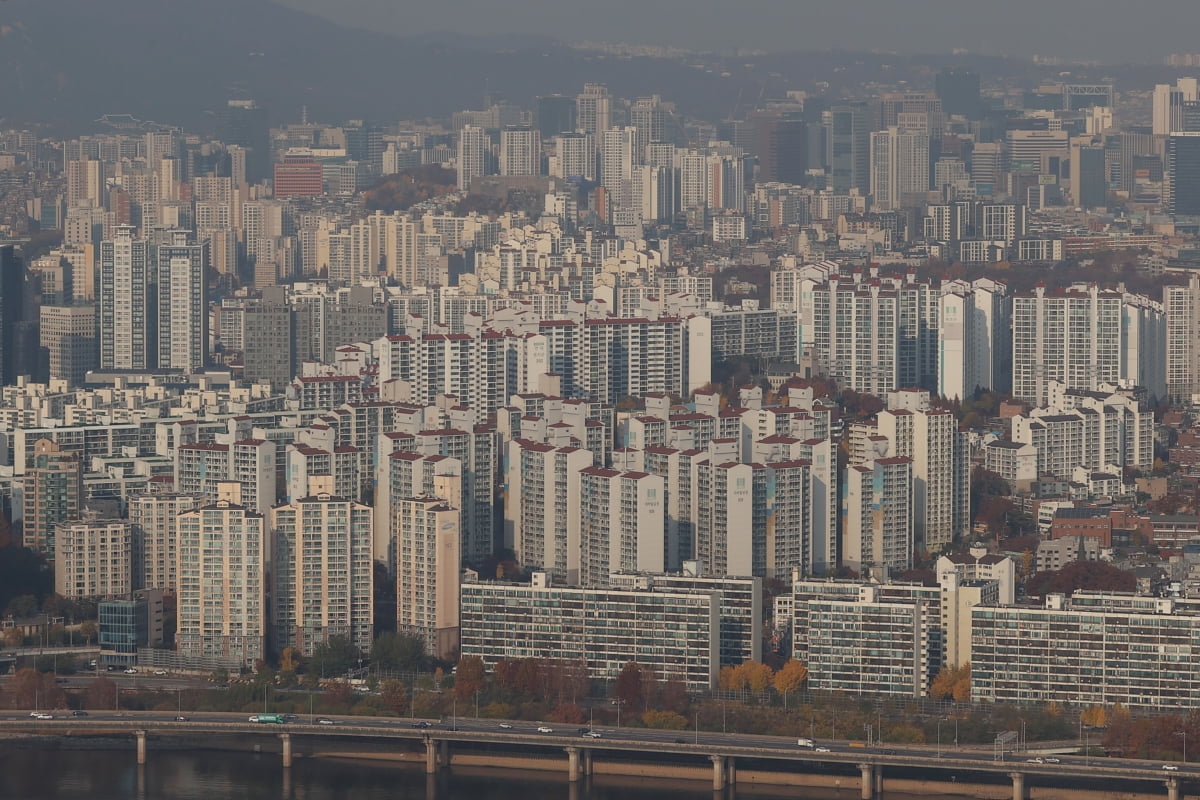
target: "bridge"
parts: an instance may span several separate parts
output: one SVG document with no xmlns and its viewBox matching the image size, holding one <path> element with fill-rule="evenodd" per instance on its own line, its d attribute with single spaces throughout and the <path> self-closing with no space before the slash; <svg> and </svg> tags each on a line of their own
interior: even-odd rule
<svg viewBox="0 0 1200 800">
<path fill-rule="evenodd" d="M 185 721 L 163 712 L 91 712 L 85 717 L 72 717 L 70 712 L 54 711 L 51 719 L 38 719 L 25 712 L 7 712 L 5 729 L 9 736 L 62 735 L 75 736 L 129 734 L 136 740 L 137 763 L 146 764 L 150 737 L 217 735 L 278 738 L 284 768 L 292 767 L 294 738 L 309 736 L 394 740 L 424 751 L 425 772 L 431 775 L 448 766 L 454 746 L 497 745 L 543 755 L 563 753 L 568 780 L 575 783 L 591 775 L 596 757 L 615 762 L 646 754 L 668 756 L 676 762 L 711 763 L 713 789 L 717 792 L 737 783 L 738 762 L 773 762 L 783 771 L 814 771 L 836 767 L 858 772 L 861 800 L 873 800 L 882 791 L 887 770 L 917 770 L 946 779 L 965 772 L 1011 779 L 1013 800 L 1027 800 L 1029 786 L 1042 780 L 1052 784 L 1079 778 L 1135 791 L 1139 785 L 1164 785 L 1168 800 L 1182 800 L 1185 782 L 1200 781 L 1200 765 L 1069 755 L 1048 759 L 1029 753 L 1004 753 L 998 758 L 990 751 L 916 745 L 884 745 L 867 749 L 856 743 L 818 740 L 816 748 L 798 747 L 794 738 L 771 736 L 630 728 L 596 730 L 558 723 L 502 722 L 498 720 L 457 719 L 446 723 L 393 718 L 361 717 L 338 719 L 303 717 L 286 724 L 249 722 L 247 714 L 191 713 Z"/>
</svg>

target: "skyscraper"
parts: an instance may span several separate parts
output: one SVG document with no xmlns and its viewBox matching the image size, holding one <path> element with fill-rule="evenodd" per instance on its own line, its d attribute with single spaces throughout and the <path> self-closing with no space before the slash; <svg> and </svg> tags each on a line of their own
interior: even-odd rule
<svg viewBox="0 0 1200 800">
<path fill-rule="evenodd" d="M 172 244 L 159 246 L 157 254 L 158 274 L 158 368 L 194 371 L 208 365 L 208 313 L 207 288 L 208 244 L 188 244 L 188 232 L 177 231 L 172 234 Z"/>
<path fill-rule="evenodd" d="M 397 629 L 419 636 L 425 641 L 428 652 L 438 658 L 446 658 L 458 650 L 459 638 L 460 513 L 443 500 L 435 498 L 411 498 L 400 501 L 397 512 Z"/>
<path fill-rule="evenodd" d="M 565 95 L 550 95 L 537 98 L 536 105 L 536 125 L 542 139 L 549 139 L 559 134 L 574 131 L 576 127 L 576 99 Z"/>
<path fill-rule="evenodd" d="M 983 111 L 980 96 L 980 76 L 968 68 L 958 67 L 946 67 L 941 70 L 935 78 L 935 91 L 946 114 L 964 116 L 970 119 L 977 119 Z"/>
<path fill-rule="evenodd" d="M 592 134 L 597 145 L 599 145 L 601 134 L 610 128 L 612 123 L 611 110 L 611 98 L 608 88 L 602 84 L 586 83 L 583 91 L 576 99 L 576 128 L 582 132 Z"/>
<path fill-rule="evenodd" d="M 266 111 L 253 100 L 236 100 L 229 100 L 225 109 L 220 138 L 227 145 L 236 145 L 241 149 L 235 158 L 238 167 L 234 171 L 234 179 L 243 177 L 237 173 L 244 170 L 244 180 L 251 183 L 256 183 L 268 177 L 270 170 L 270 132 Z"/>
<path fill-rule="evenodd" d="M 1184 104 L 1200 100 L 1197 78 L 1179 78 L 1175 84 L 1157 84 L 1154 88 L 1152 96 L 1152 134 L 1166 136 L 1183 130 Z"/>
<path fill-rule="evenodd" d="M 82 386 L 88 371 L 97 369 L 98 363 L 96 308 L 92 305 L 54 306 L 44 304 L 40 309 L 40 346 L 48 355 L 49 378 L 66 380 L 70 387 Z"/>
<path fill-rule="evenodd" d="M 801 119 L 793 119 L 781 114 L 763 114 L 755 118 L 756 145 L 758 160 L 758 172 L 757 179 L 759 183 L 779 182 L 800 185 L 805 182 L 808 165 L 808 124 Z"/>
<path fill-rule="evenodd" d="M 829 158 L 832 190 L 840 194 L 847 194 L 854 188 L 864 196 L 870 192 L 870 136 L 872 128 L 872 109 L 864 100 L 831 107 L 829 114 Z"/>
<path fill-rule="evenodd" d="M 16 254 L 14 245 L 0 245 L 0 380 L 5 386 L 16 383 L 18 366 L 16 328 L 23 319 L 25 284 L 25 270 L 23 262 Z"/>
<path fill-rule="evenodd" d="M 153 366 L 155 333 L 151 310 L 155 269 L 153 248 L 148 241 L 134 238 L 135 229 L 131 226 L 118 226 L 113 239 L 101 242 L 100 274 L 100 365 L 102 369 L 119 370 L 144 370 Z"/>
<path fill-rule="evenodd" d="M 1200 215 L 1200 132 L 1191 133 L 1179 132 L 1167 137 L 1167 171 L 1164 203 L 1169 213 L 1175 216 L 1193 216 Z"/>
<path fill-rule="evenodd" d="M 893 127 L 871 134 L 871 192 L 874 209 L 882 211 L 898 210 L 903 206 L 906 198 L 920 197 L 919 205 L 923 205 L 929 186 L 929 136 L 927 132 Z"/>
</svg>

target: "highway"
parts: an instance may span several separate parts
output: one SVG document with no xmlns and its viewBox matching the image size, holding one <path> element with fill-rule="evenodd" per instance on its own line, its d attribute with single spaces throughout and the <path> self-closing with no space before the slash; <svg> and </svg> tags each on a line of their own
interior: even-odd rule
<svg viewBox="0 0 1200 800">
<path fill-rule="evenodd" d="M 1062 755 L 1056 764 L 1034 754 L 1008 753 L 1003 760 L 995 760 L 991 751 L 956 749 L 926 745 L 889 745 L 867 748 L 844 741 L 816 740 L 816 748 L 799 747 L 794 738 L 699 731 L 671 731 L 637 728 L 598 727 L 599 738 L 586 737 L 587 726 L 545 722 L 485 720 L 469 718 L 438 720 L 341 716 L 325 718 L 301 715 L 289 724 L 255 723 L 244 713 L 182 712 L 187 721 L 177 721 L 174 712 L 88 712 L 87 717 L 72 717 L 70 711 L 52 711 L 53 720 L 31 718 L 29 710 L 0 712 L 10 733 L 49 734 L 65 730 L 84 731 L 142 730 L 161 735 L 212 734 L 276 734 L 371 737 L 506 744 L 558 752 L 572 746 L 598 751 L 655 752 L 700 756 L 721 755 L 739 758 L 854 765 L 902 766 L 965 771 L 1124 780 L 1200 779 L 1200 765 Z"/>
</svg>

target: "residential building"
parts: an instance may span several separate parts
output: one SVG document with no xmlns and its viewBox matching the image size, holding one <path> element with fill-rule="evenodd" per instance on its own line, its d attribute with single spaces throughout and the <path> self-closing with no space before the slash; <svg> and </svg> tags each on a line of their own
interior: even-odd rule
<svg viewBox="0 0 1200 800">
<path fill-rule="evenodd" d="M 460 513 L 444 500 L 431 497 L 412 497 L 400 501 L 396 510 L 397 542 L 396 594 L 397 600 L 397 630 L 421 637 L 428 653 L 437 658 L 452 658 L 459 650 L 459 618 L 461 555 Z"/>
<path fill-rule="evenodd" d="M 128 594 L 133 590 L 133 536 L 131 523 L 118 520 L 85 519 L 63 522 L 58 525 L 55 540 L 54 572 L 56 593 L 67 598 L 110 598 Z"/>
<path fill-rule="evenodd" d="M 177 536 L 177 519 L 180 514 L 193 510 L 204 504 L 204 495 L 175 493 L 148 493 L 135 495 L 128 499 L 128 517 L 133 527 L 134 547 L 135 582 L 139 588 L 160 590 L 170 594 L 177 594 L 179 554 Z"/>
<path fill-rule="evenodd" d="M 913 480 L 913 461 L 907 457 L 886 457 L 850 466 L 845 471 L 843 492 L 841 560 L 842 565 L 860 572 L 871 567 L 900 571 L 910 568 L 914 551 Z"/>
<path fill-rule="evenodd" d="M 57 528 L 60 523 L 79 517 L 83 504 L 82 465 L 77 453 L 67 451 L 59 444 L 49 439 L 38 439 L 34 444 L 32 465 L 26 470 L 23 480 L 23 518 L 22 533 L 23 545 L 50 558 L 55 558 Z"/>
</svg>

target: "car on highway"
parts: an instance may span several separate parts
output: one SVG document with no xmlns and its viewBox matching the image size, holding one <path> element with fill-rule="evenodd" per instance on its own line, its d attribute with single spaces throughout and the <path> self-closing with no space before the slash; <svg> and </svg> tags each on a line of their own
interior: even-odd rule
<svg viewBox="0 0 1200 800">
<path fill-rule="evenodd" d="M 185 716 L 181 715 L 177 715 L 174 721 L 185 722 L 189 721 L 189 718 Z"/>
<path fill-rule="evenodd" d="M 137 669 L 132 667 L 129 667 L 124 670 L 124 674 L 137 674 L 138 670 Z"/>
<path fill-rule="evenodd" d="M 1027 763 L 1036 763 L 1041 764 L 1046 763 L 1044 759 L 1040 757 L 1033 758 L 1027 759 Z"/>
<path fill-rule="evenodd" d="M 317 719 L 317 725 L 336 725 L 337 723 L 334 719 L 327 718 L 322 717 Z"/>
<path fill-rule="evenodd" d="M 87 711 L 81 710 L 76 710 L 72 712 L 72 717 L 88 717 L 89 715 Z"/>
<path fill-rule="evenodd" d="M 542 733 L 553 733 L 553 728 L 546 726 L 540 726 L 537 728 L 537 732 Z"/>
<path fill-rule="evenodd" d="M 584 737 L 595 739 L 602 738 L 602 734 L 597 731 L 588 731 L 583 734 Z"/>
<path fill-rule="evenodd" d="M 42 720 L 51 720 L 55 717 L 51 714 L 43 712 L 34 712 L 31 716 L 37 719 Z"/>
<path fill-rule="evenodd" d="M 167 676 L 167 671 L 162 669 L 154 670 L 154 675 L 160 677 Z"/>
<path fill-rule="evenodd" d="M 412 724 L 412 727 L 420 729 L 427 729 L 432 727 L 432 723 L 425 721 L 420 721 Z"/>
<path fill-rule="evenodd" d="M 1165 764 L 1161 766 L 1163 770 L 1172 771 L 1178 771 L 1179 769 L 1178 765 L 1170 764 Z"/>
<path fill-rule="evenodd" d="M 830 748 L 826 747 L 816 747 L 813 752 L 824 753 L 828 753 L 832 752 Z"/>
<path fill-rule="evenodd" d="M 499 728 L 504 729 L 512 729 L 513 725 L 509 723 L 505 722 L 503 722 L 499 724 Z"/>
</svg>

